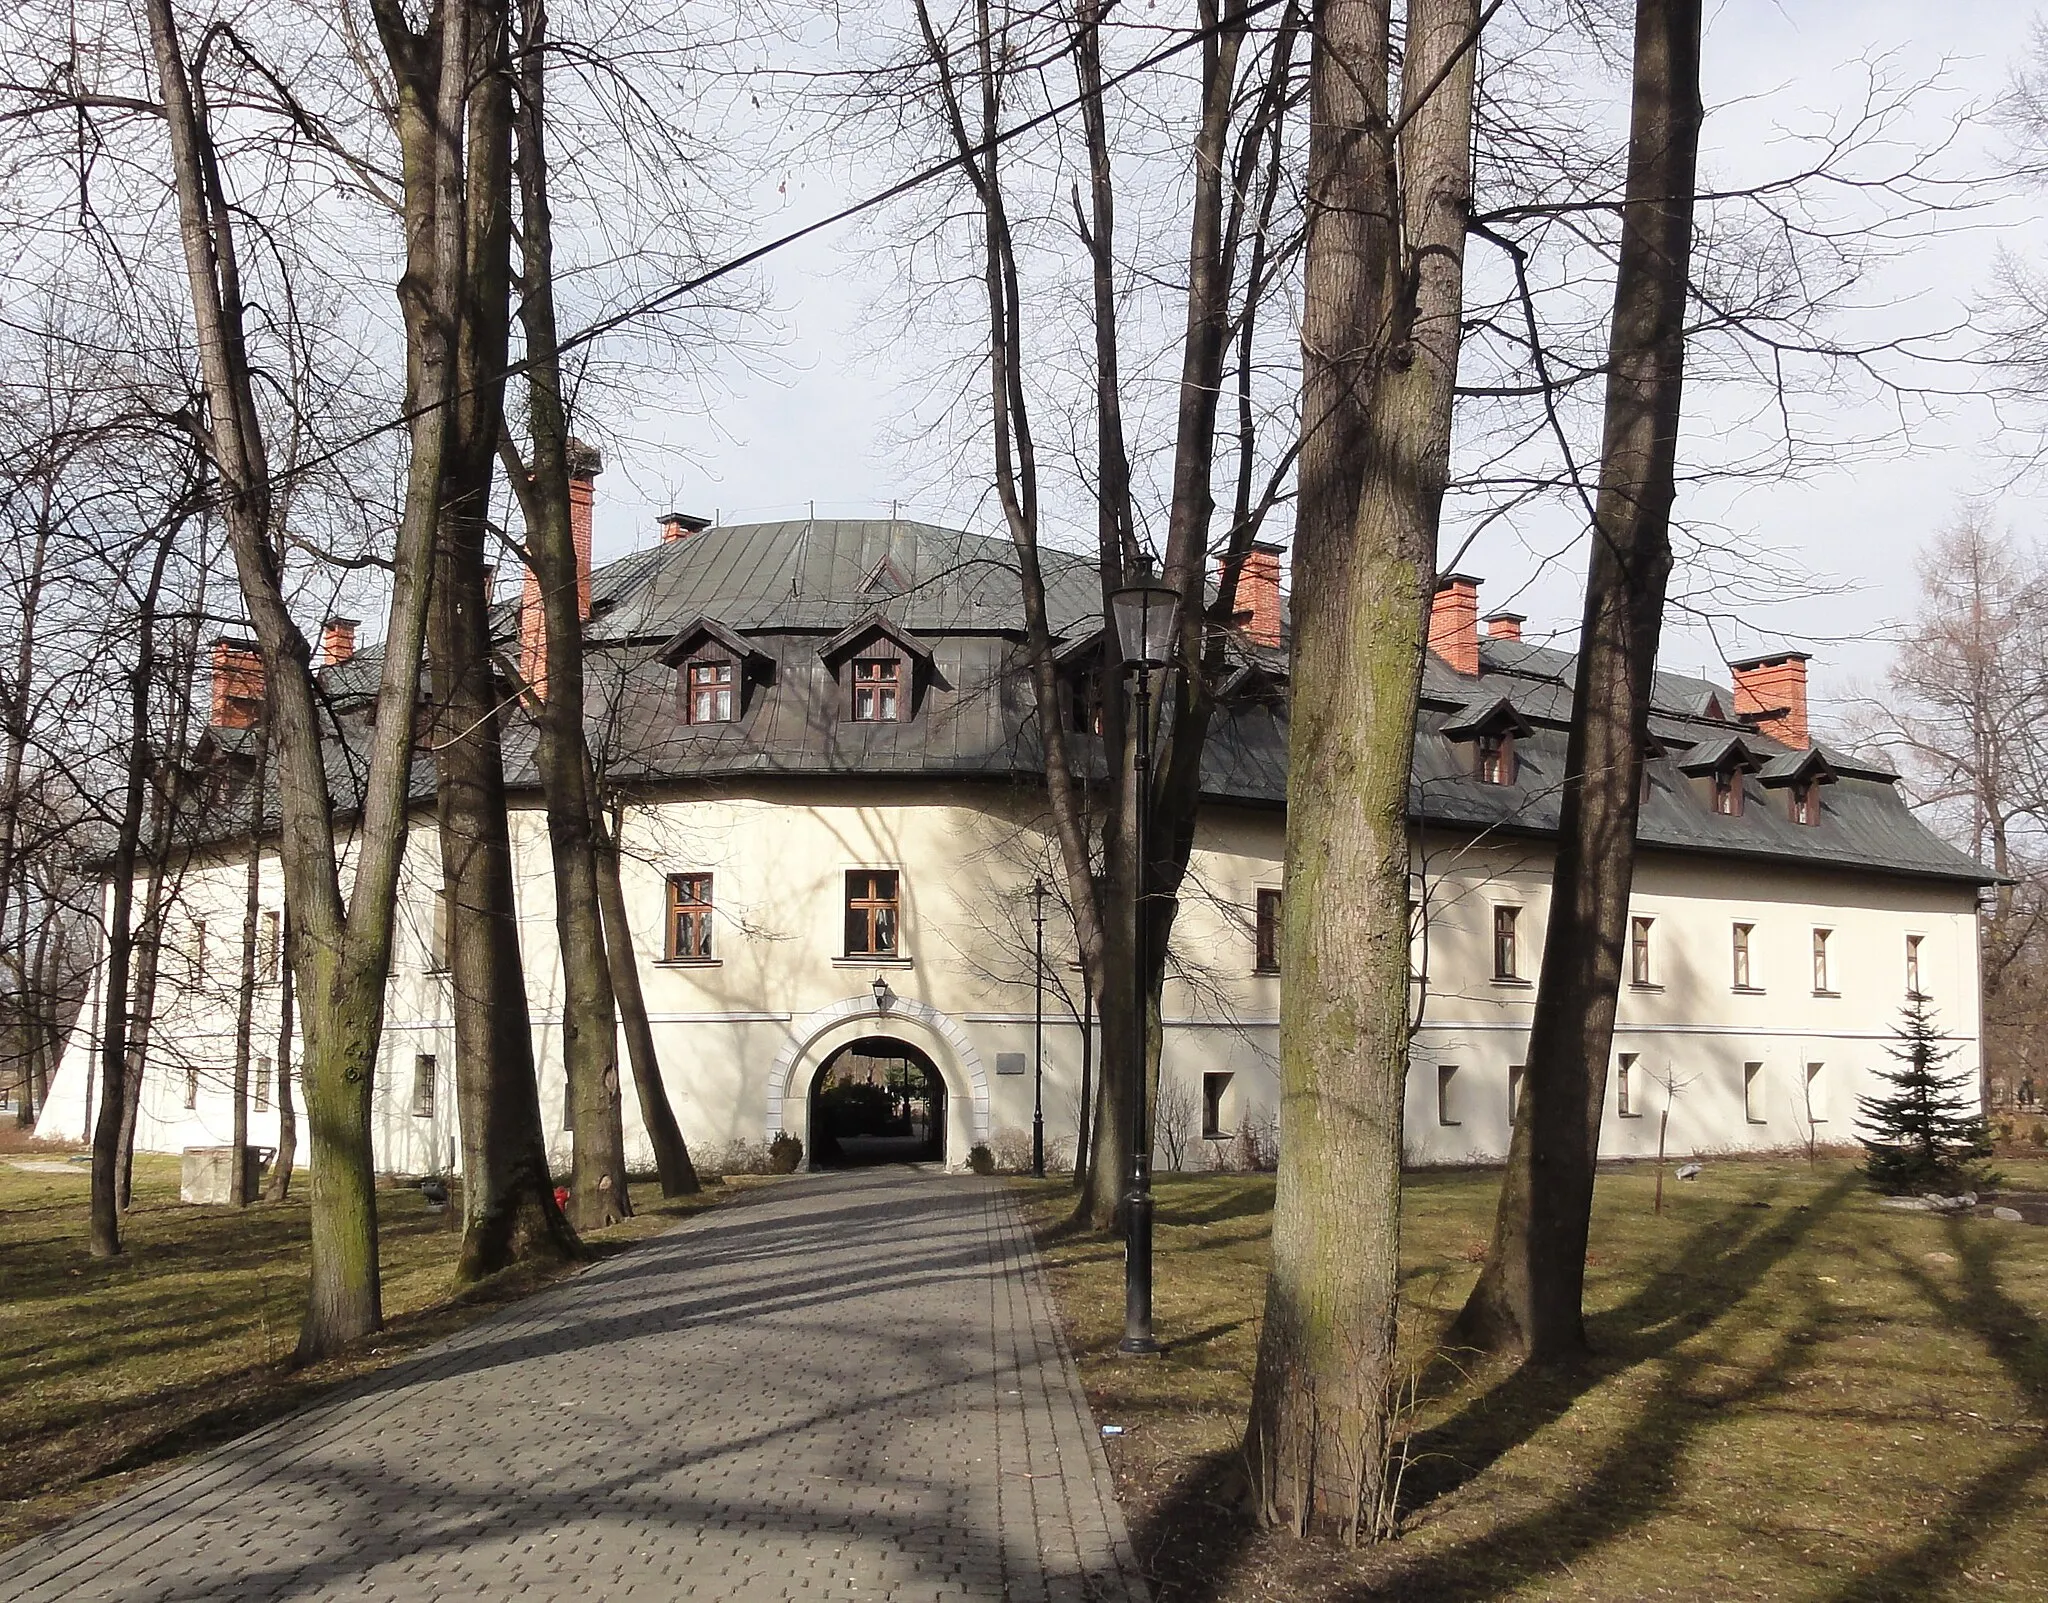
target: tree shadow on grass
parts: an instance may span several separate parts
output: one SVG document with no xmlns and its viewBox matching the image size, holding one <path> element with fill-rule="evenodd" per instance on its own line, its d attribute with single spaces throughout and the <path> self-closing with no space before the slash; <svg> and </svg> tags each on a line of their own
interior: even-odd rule
<svg viewBox="0 0 2048 1603">
<path fill-rule="evenodd" d="M 1782 1390 L 1806 1360 L 1827 1310 L 1809 1300 L 1802 1318 L 1781 1330 L 1769 1356 L 1733 1387 L 1712 1387 L 1703 1377 L 1736 1365 L 1733 1350 L 1750 1332 L 1735 1327 L 1709 1334 L 1818 1223 L 1839 1210 L 1857 1187 L 1854 1176 L 1843 1176 L 1804 1209 L 1770 1214 L 1729 1205 L 1670 1254 L 1669 1264 L 1622 1304 L 1588 1321 L 1596 1355 L 1574 1370 L 1516 1370 L 1482 1392 L 1442 1424 L 1413 1437 L 1401 1505 L 1409 1517 L 1468 1482 L 1558 1419 L 1591 1389 L 1641 1365 L 1661 1364 L 1665 1371 L 1645 1408 L 1566 1499 L 1431 1554 L 1410 1559 L 1398 1546 L 1359 1556 L 1358 1564 L 1379 1571 L 1329 1594 L 1347 1599 L 1418 1598 L 1464 1603 L 1496 1598 L 1649 1520 L 1668 1502 L 1687 1442 L 1724 1409 Z M 1257 1529 L 1242 1513 L 1237 1453 L 1214 1453 L 1186 1466 L 1166 1499 L 1146 1516 L 1135 1534 L 1165 1603 L 1205 1603 L 1228 1594 L 1247 1567 L 1319 1569 L 1328 1582 L 1330 1561 Z M 1455 1355 L 1446 1355 L 1431 1379 L 1440 1388 L 1469 1382 Z"/>
</svg>

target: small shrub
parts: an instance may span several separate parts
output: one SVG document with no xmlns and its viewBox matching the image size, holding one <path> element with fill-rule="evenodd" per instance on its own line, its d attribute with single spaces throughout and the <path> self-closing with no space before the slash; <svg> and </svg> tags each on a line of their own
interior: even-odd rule
<svg viewBox="0 0 2048 1603">
<path fill-rule="evenodd" d="M 988 1148 L 995 1170 L 1007 1173 L 1029 1173 L 1032 1168 L 1032 1139 L 1030 1131 L 1013 1127 L 1005 1127 L 993 1132 Z"/>
<path fill-rule="evenodd" d="M 778 1132 L 768 1147 L 769 1172 L 785 1175 L 795 1173 L 801 1163 L 803 1154 L 803 1144 L 799 1139 L 787 1132 Z"/>
<path fill-rule="evenodd" d="M 994 1174 L 996 1170 L 996 1160 L 988 1145 L 977 1143 L 970 1151 L 968 1161 L 970 1169 L 976 1174 L 985 1176 Z"/>
<path fill-rule="evenodd" d="M 2037 1121 L 2031 1128 L 2028 1134 L 2029 1141 L 2036 1147 L 2048 1148 L 2048 1125 Z"/>
</svg>

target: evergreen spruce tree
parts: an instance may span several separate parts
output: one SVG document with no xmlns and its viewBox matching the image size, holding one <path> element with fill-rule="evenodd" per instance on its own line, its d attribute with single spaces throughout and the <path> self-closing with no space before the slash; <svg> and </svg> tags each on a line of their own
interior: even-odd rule
<svg viewBox="0 0 2048 1603">
<path fill-rule="evenodd" d="M 1887 1049 L 1903 1066 L 1899 1072 L 1878 1071 L 1878 1077 L 1894 1088 L 1891 1095 L 1860 1098 L 1860 1125 L 1869 1133 L 1858 1136 L 1866 1149 L 1865 1172 L 1876 1187 L 1891 1192 L 1954 1191 L 1988 1184 L 1992 1177 L 1973 1161 L 1990 1155 L 1987 1126 L 1974 1091 L 1974 1078 L 1967 1071 L 1945 1072 L 1943 1067 L 1956 1053 L 1923 996 L 1914 994 L 1902 1009 L 1902 1022 L 1894 1026 L 1895 1043 Z"/>
</svg>

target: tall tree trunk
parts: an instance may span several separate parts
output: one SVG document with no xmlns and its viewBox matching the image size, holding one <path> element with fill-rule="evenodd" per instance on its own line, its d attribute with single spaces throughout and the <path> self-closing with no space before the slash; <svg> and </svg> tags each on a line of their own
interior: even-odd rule
<svg viewBox="0 0 2048 1603">
<path fill-rule="evenodd" d="M 1074 1183 L 1077 1189 L 1085 1189 L 1092 1159 L 1091 1138 L 1094 1110 L 1091 1104 L 1094 1061 L 1094 999 L 1092 987 L 1084 970 L 1082 982 L 1083 997 L 1080 1015 L 1081 1057 L 1074 1168 Z"/>
<path fill-rule="evenodd" d="M 30 734 L 31 683 L 34 672 L 41 597 L 44 588 L 50 528 L 50 485 L 47 478 L 40 487 L 42 503 L 38 510 L 20 619 L 13 682 L 7 688 L 4 709 L 5 752 L 0 764 L 0 910 L 8 907 L 15 879 L 25 757 Z"/>
<path fill-rule="evenodd" d="M 90 1252 L 97 1258 L 122 1252 L 119 1230 L 118 1168 L 128 1073 L 134 880 L 145 813 L 147 785 L 153 757 L 149 736 L 149 698 L 156 658 L 157 605 L 176 532 L 176 525 L 161 534 L 137 615 L 136 658 L 128 676 L 129 708 L 128 748 L 121 815 L 109 867 L 112 902 L 108 924 L 98 1112 L 92 1128 L 90 1196 Z"/>
<path fill-rule="evenodd" d="M 554 1198 L 547 1159 L 518 926 L 503 759 L 499 691 L 491 649 L 489 598 L 485 580 L 490 488 L 497 458 L 508 335 L 511 93 L 506 14 L 499 0 L 477 1 L 470 62 L 473 85 L 466 118 L 467 173 L 463 189 L 465 289 L 459 305 L 454 415 L 444 470 L 429 637 L 434 696 L 438 827 L 450 929 L 450 965 L 459 1121 L 463 1147 L 465 1231 L 457 1271 L 462 1280 L 477 1280 L 528 1257 L 567 1258 L 582 1250 Z"/>
<path fill-rule="evenodd" d="M 1462 1344 L 1524 1353 L 1534 1362 L 1567 1361 L 1586 1350 L 1582 1303 L 1585 1259 L 1621 969 L 1627 934 L 1643 756 L 1671 554 L 1669 527 L 1681 406 L 1685 329 L 1701 107 L 1699 0 L 1639 0 L 1636 19 L 1630 156 L 1610 348 L 1603 451 L 1562 798 L 1556 863 L 1523 1094 L 1487 1259 L 1451 1336 Z"/>
<path fill-rule="evenodd" d="M 265 1189 L 266 1201 L 281 1202 L 287 1198 L 296 1159 L 297 1121 L 292 1079 L 293 1045 L 293 937 L 288 903 L 280 919 L 281 962 L 279 980 L 279 1028 L 275 1059 L 275 1082 L 279 1132 L 272 1170 Z"/>
<path fill-rule="evenodd" d="M 125 1212 L 132 1203 L 133 1161 L 141 1098 L 145 1084 L 161 966 L 164 929 L 169 810 L 158 803 L 153 831 L 157 844 L 152 854 L 145 891 L 143 915 L 136 934 L 134 964 L 134 1003 L 126 1041 L 123 1110 L 119 1138 L 119 1207 Z"/>
<path fill-rule="evenodd" d="M 399 878 L 407 829 L 413 728 L 454 369 L 454 334 L 465 278 L 460 150 L 470 85 L 470 4 L 455 0 L 437 11 L 430 36 L 404 39 L 392 60 L 404 171 L 406 265 L 397 292 L 407 329 L 409 445 L 405 504 L 392 557 L 390 602 L 375 716 L 351 849 L 355 871 L 346 899 L 308 644 L 290 612 L 273 513 L 272 485 L 247 337 L 236 232 L 201 82 L 189 74 L 170 0 L 144 0 L 176 186 L 181 245 L 194 314 L 205 408 L 198 426 L 220 481 L 222 511 L 244 601 L 263 660 L 279 779 L 282 877 L 297 923 L 297 980 L 304 1019 L 303 1083 L 312 1153 L 310 1281 L 297 1359 L 322 1358 L 382 1324 L 371 1112 Z M 373 0 L 380 35 L 405 29 L 396 0 Z"/>
<path fill-rule="evenodd" d="M 1478 0 L 1411 0 L 1407 14 L 1401 131 L 1390 129 L 1385 100 L 1390 16 L 1372 0 L 1323 0 L 1314 49 L 1309 234 L 1303 328 L 1304 435 L 1300 462 L 1285 883 L 1282 920 L 1281 1129 L 1270 1276 L 1245 1448 L 1254 1506 L 1263 1520 L 1348 1543 L 1381 1534 L 1398 1289 L 1402 1111 L 1408 1064 L 1408 804 L 1414 728 L 1441 501 L 1448 478 L 1453 390 L 1459 346 Z"/>
<path fill-rule="evenodd" d="M 594 800 L 591 817 L 598 832 L 596 862 L 608 964 L 644 1126 L 654 1153 L 658 1179 L 664 1198 L 695 1194 L 702 1188 L 665 1088 L 643 994 L 622 882 L 619 855 L 623 819 L 616 810 L 608 821 Z"/>
<path fill-rule="evenodd" d="M 248 1142 L 249 1086 L 261 903 L 260 896 L 268 717 L 264 714 L 257 723 L 254 742 L 254 764 L 246 817 L 249 837 L 245 875 L 245 896 L 232 1075 L 232 1162 L 228 1200 L 233 1206 L 246 1207 L 251 1201 L 245 1155 Z"/>
<path fill-rule="evenodd" d="M 547 17 L 544 0 L 524 0 L 516 116 L 522 257 L 520 316 L 525 339 L 531 456 L 518 489 L 526 523 L 528 560 L 538 587 L 543 627 L 544 687 L 536 687 L 537 763 L 546 807 L 554 882 L 556 931 L 563 972 L 562 1035 L 567 1097 L 573 1105 L 571 1219 L 579 1231 L 602 1228 L 631 1215 L 617 1054 L 618 1026 L 600 902 L 584 709 L 583 628 L 589 552 L 576 549 L 571 479 L 587 486 L 601 466 L 596 453 L 570 437 L 562 393 L 553 276 L 553 244 L 546 132 Z"/>
</svg>

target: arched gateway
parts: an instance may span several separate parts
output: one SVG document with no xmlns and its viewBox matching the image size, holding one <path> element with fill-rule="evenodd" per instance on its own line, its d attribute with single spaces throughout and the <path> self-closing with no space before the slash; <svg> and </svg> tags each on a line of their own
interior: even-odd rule
<svg viewBox="0 0 2048 1603">
<path fill-rule="evenodd" d="M 964 1167 L 971 1148 L 989 1139 L 989 1090 L 981 1057 L 957 1021 L 927 1004 L 891 994 L 879 1003 L 871 993 L 847 997 L 796 1021 L 770 1072 L 764 1122 L 765 1137 L 786 1131 L 804 1142 L 807 1163 L 813 1152 L 810 1093 L 820 1070 L 835 1056 L 860 1042 L 883 1038 L 899 1041 L 930 1063 L 943 1081 L 946 1124 L 943 1149 L 949 1167 Z"/>
</svg>

